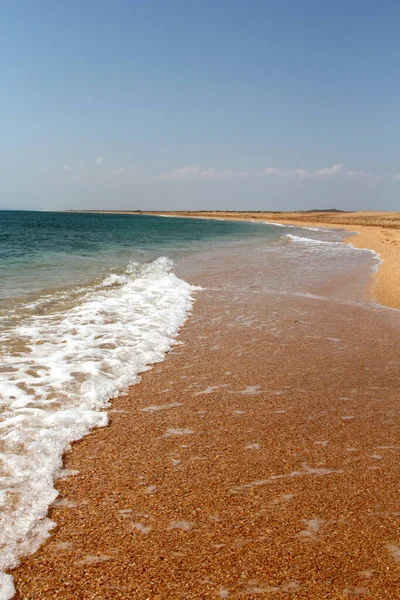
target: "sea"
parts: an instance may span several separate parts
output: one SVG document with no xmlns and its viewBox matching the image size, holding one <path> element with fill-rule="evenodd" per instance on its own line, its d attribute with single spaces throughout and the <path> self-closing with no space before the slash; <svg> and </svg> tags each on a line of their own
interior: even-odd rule
<svg viewBox="0 0 400 600">
<path fill-rule="evenodd" d="M 267 289 L 282 294 L 296 294 L 313 297 L 326 293 L 344 302 L 360 303 L 371 302 L 366 295 L 368 281 L 379 264 L 379 257 L 371 251 L 356 249 L 344 242 L 345 232 L 313 227 L 282 226 L 268 222 L 178 218 L 161 216 L 97 213 L 0 211 L 0 600 L 11 598 L 15 591 L 9 570 L 17 565 L 21 556 L 33 553 L 50 534 L 55 525 L 47 516 L 49 507 L 57 497 L 56 479 L 70 475 L 63 467 L 63 453 L 94 428 L 107 426 L 107 410 L 112 399 L 140 381 L 141 374 L 164 359 L 173 346 L 179 343 L 179 331 L 196 307 L 196 301 L 204 291 L 204 275 L 218 268 L 219 278 L 224 277 L 220 264 L 225 264 L 231 276 L 251 264 Z"/>
</svg>

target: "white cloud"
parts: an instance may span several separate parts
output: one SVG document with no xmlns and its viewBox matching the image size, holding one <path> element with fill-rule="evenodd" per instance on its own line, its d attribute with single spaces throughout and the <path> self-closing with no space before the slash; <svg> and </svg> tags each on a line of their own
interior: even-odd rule
<svg viewBox="0 0 400 600">
<path fill-rule="evenodd" d="M 279 177 L 283 176 L 287 176 L 287 173 L 289 172 L 286 172 L 278 168 L 271 168 L 269 167 L 264 169 L 263 173 L 269 175 L 274 175 Z"/>
<path fill-rule="evenodd" d="M 129 171 L 129 168 L 125 167 L 121 168 L 116 168 L 111 170 L 110 173 L 113 177 L 117 177 Z"/>
<path fill-rule="evenodd" d="M 196 166 L 190 166 L 177 169 L 160 175 L 158 179 L 169 181 L 185 181 L 189 180 L 193 181 L 212 180 L 227 178 L 233 176 L 233 172 L 230 170 L 222 170 L 220 171 L 214 168 L 203 169 L 203 168 Z"/>
<path fill-rule="evenodd" d="M 303 169 L 298 169 L 290 170 L 274 167 L 266 167 L 263 171 L 253 172 L 248 171 L 235 173 L 231 170 L 222 170 L 220 171 L 215 168 L 210 168 L 204 169 L 198 166 L 190 166 L 181 168 L 161 174 L 156 178 L 167 181 L 192 181 L 215 180 L 233 177 L 244 178 L 263 176 L 269 176 L 288 179 L 304 179 L 315 180 L 324 179 L 341 176 L 364 178 L 372 177 L 369 173 L 362 171 L 347 170 L 343 164 L 336 164 L 330 167 L 326 167 L 312 171 L 307 171 Z"/>
<path fill-rule="evenodd" d="M 289 172 L 289 176 L 292 177 L 304 178 L 313 176 L 312 175 L 312 174 L 302 169 L 298 169 Z"/>
<path fill-rule="evenodd" d="M 131 181 L 133 177 L 136 179 L 140 176 L 143 180 L 143 175 L 137 168 L 133 167 L 116 167 L 105 173 L 104 176 L 110 176 L 114 178 L 121 178 L 125 181 Z"/>
<path fill-rule="evenodd" d="M 271 167 L 267 167 L 262 171 L 261 175 L 269 175 L 277 177 L 288 178 L 293 178 L 298 177 L 300 178 L 305 177 L 309 177 L 312 173 L 308 173 L 304 170 L 299 169 L 297 170 L 284 170 L 280 168 Z"/>
<path fill-rule="evenodd" d="M 272 176 L 290 179 L 302 179 L 319 180 L 328 179 L 334 177 L 349 177 L 370 180 L 374 179 L 374 176 L 365 171 L 349 170 L 342 164 L 336 164 L 331 167 L 327 167 L 312 171 L 307 171 L 302 169 L 292 170 L 287 170 L 269 167 L 264 169 L 261 173 L 263 175 Z"/>
<path fill-rule="evenodd" d="M 216 177 L 217 173 L 216 169 L 214 168 L 210 168 L 206 170 L 205 170 L 200 173 L 199 172 L 200 177 L 207 179 L 213 179 Z"/>
<path fill-rule="evenodd" d="M 394 180 L 392 181 L 400 181 L 400 174 L 394 174 L 392 179 Z"/>
<path fill-rule="evenodd" d="M 231 170 L 225 170 L 219 171 L 215 168 L 211 168 L 201 171 L 199 174 L 200 177 L 204 179 L 216 179 L 230 177 L 234 174 Z"/>
<path fill-rule="evenodd" d="M 349 177 L 362 177 L 369 176 L 369 174 L 367 172 L 363 171 L 351 170 L 347 170 L 345 174 Z"/>
<path fill-rule="evenodd" d="M 195 183 L 250 179 L 263 178 L 274 180 L 309 183 L 317 182 L 353 180 L 366 185 L 374 185 L 381 180 L 400 182 L 400 174 L 374 175 L 365 171 L 348 169 L 340 163 L 314 170 L 296 169 L 286 169 L 278 167 L 268 167 L 258 171 L 234 171 L 229 169 L 221 170 L 214 167 L 186 166 L 158 174 L 144 173 L 131 166 L 126 166 L 97 169 L 96 165 L 103 165 L 104 157 L 98 157 L 94 163 L 96 168 L 88 169 L 83 164 L 73 165 L 66 164 L 61 167 L 62 171 L 69 173 L 68 178 L 79 179 L 91 177 L 100 181 L 120 179 L 123 184 L 131 183 L 138 181 L 163 181 Z"/>
<path fill-rule="evenodd" d="M 310 176 L 319 177 L 330 176 L 340 174 L 344 172 L 345 172 L 345 168 L 343 164 L 336 164 L 334 166 L 318 170 L 311 173 Z"/>
<path fill-rule="evenodd" d="M 291 170 L 285 170 L 278 168 L 273 168 L 269 167 L 264 169 L 262 173 L 265 175 L 270 175 L 278 177 L 291 178 L 309 178 L 314 179 L 328 177 L 345 173 L 345 169 L 344 165 L 340 164 L 333 165 L 335 166 L 320 169 L 315 171 L 307 171 L 303 169 Z"/>
<path fill-rule="evenodd" d="M 165 180 L 183 180 L 192 177 L 200 172 L 200 167 L 184 167 L 160 175 L 159 178 Z"/>
</svg>

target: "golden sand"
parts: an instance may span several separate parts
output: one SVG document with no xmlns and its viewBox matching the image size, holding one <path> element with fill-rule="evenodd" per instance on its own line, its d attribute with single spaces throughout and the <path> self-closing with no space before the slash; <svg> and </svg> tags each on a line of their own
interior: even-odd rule
<svg viewBox="0 0 400 600">
<path fill-rule="evenodd" d="M 77 444 L 65 459 L 65 466 L 78 474 L 57 483 L 61 497 L 49 513 L 58 525 L 48 542 L 14 572 L 19 600 L 83 599 L 192 600 L 220 598 L 335 600 L 357 597 L 379 600 L 395 600 L 400 597 L 399 470 L 400 434 L 398 415 L 399 318 L 397 312 L 299 296 L 269 294 L 257 280 L 258 264 L 239 269 L 236 263 L 192 281 L 206 288 L 198 294 L 194 313 L 183 330 L 180 345 L 124 396 L 113 400 L 110 427 L 95 431 Z M 396 245 L 381 239 L 384 248 Z"/>
</svg>

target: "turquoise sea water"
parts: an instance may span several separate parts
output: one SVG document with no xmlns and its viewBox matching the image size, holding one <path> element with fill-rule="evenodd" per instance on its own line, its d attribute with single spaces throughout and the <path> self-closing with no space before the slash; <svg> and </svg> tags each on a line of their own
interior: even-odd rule
<svg viewBox="0 0 400 600">
<path fill-rule="evenodd" d="M 32 292 L 82 283 L 90 283 L 112 272 L 117 272 L 125 267 L 129 261 L 147 262 L 161 256 L 176 258 L 204 247 L 238 241 L 250 238 L 272 238 L 277 236 L 276 228 L 254 223 L 193 219 L 166 218 L 141 215 L 73 213 L 56 213 L 1 211 L 0 218 L 0 299 L 20 297 L 25 297 Z"/>
</svg>

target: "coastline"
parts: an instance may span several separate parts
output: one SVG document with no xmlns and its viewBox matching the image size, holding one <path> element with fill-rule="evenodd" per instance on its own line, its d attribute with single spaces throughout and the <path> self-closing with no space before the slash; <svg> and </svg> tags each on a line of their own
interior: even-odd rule
<svg viewBox="0 0 400 600">
<path fill-rule="evenodd" d="M 19 600 L 81 599 L 195 600 L 201 598 L 288 597 L 319 600 L 357 595 L 389 600 L 397 599 L 399 585 L 397 487 L 398 478 L 397 373 L 392 365 L 400 360 L 397 313 L 378 307 L 336 302 L 306 295 L 272 295 L 258 279 L 259 265 L 252 262 L 241 269 L 231 262 L 222 273 L 212 271 L 193 283 L 202 285 L 193 315 L 182 330 L 179 344 L 165 361 L 143 375 L 142 382 L 111 402 L 110 426 L 95 431 L 74 445 L 63 461 L 72 476 L 56 481 L 60 495 L 49 513 L 58 525 L 47 542 L 32 556 L 25 557 L 14 573 Z"/>
<path fill-rule="evenodd" d="M 249 212 L 245 213 L 197 212 L 190 213 L 184 212 L 160 212 L 142 213 L 187 218 L 204 218 L 242 220 L 259 220 L 281 224 L 341 229 L 356 234 L 346 238 L 345 243 L 351 243 L 354 247 L 373 250 L 382 261 L 377 272 L 373 275 L 368 293 L 377 303 L 390 308 L 400 309 L 400 213 L 304 213 L 288 213 L 285 218 L 284 213 L 271 213 L 267 212 L 255 213 Z"/>
<path fill-rule="evenodd" d="M 183 218 L 205 218 L 231 220 L 257 220 L 289 225 L 321 227 L 328 228 L 338 228 L 357 234 L 344 240 L 357 248 L 369 249 L 377 253 L 382 261 L 377 273 L 373 275 L 368 293 L 378 303 L 391 308 L 400 309 L 400 212 L 361 211 L 352 213 L 342 212 L 317 211 L 313 212 L 291 212 L 248 211 L 244 212 L 232 211 L 137 211 L 123 210 L 117 211 L 87 210 L 73 211 L 75 210 L 61 212 L 100 214 L 148 215 Z"/>
</svg>

